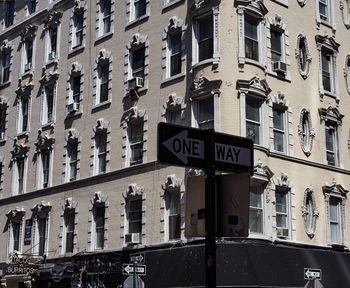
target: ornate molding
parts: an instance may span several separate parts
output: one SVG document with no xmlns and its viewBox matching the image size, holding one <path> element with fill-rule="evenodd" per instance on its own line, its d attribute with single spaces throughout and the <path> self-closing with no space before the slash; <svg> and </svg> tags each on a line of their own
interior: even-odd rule
<svg viewBox="0 0 350 288">
<path fill-rule="evenodd" d="M 307 39 L 305 34 L 304 33 L 300 33 L 297 38 L 297 46 L 295 50 L 295 55 L 297 62 L 299 74 L 301 75 L 303 79 L 306 79 L 309 75 L 310 68 L 312 60 L 312 59 Z"/>
<path fill-rule="evenodd" d="M 259 76 L 255 76 L 249 80 L 237 80 L 236 88 L 239 92 L 239 94 L 245 94 L 254 95 L 266 100 L 268 99 L 268 96 L 271 91 L 270 87 L 265 79 L 260 80 Z"/>
<path fill-rule="evenodd" d="M 269 182 L 273 175 L 274 175 L 270 168 L 268 166 L 264 165 L 260 158 L 258 160 L 257 165 L 254 166 L 254 174 L 253 179 L 262 181 L 263 182 Z"/>
<path fill-rule="evenodd" d="M 338 42 L 336 42 L 334 37 L 332 36 L 317 34 L 315 37 L 317 45 L 318 48 L 325 47 L 336 52 L 338 52 L 338 49 L 340 45 Z"/>
<path fill-rule="evenodd" d="M 347 1 L 346 0 L 344 4 L 344 1 L 340 0 L 339 2 L 339 6 L 341 14 L 342 19 L 344 24 L 347 30 L 348 29 L 350 28 L 350 20 L 348 14 L 349 16 L 349 9 L 350 9 L 349 5 Z"/>
<path fill-rule="evenodd" d="M 80 74 L 82 71 L 82 64 L 78 64 L 80 63 L 76 61 L 72 63 L 71 68 L 68 73 L 70 74 L 68 75 L 73 75 Z"/>
<path fill-rule="evenodd" d="M 276 105 L 286 107 L 288 106 L 288 102 L 286 98 L 285 94 L 280 91 L 278 91 L 276 95 L 270 95 L 270 98 L 273 104 L 278 104 Z"/>
<path fill-rule="evenodd" d="M 200 176 L 204 176 L 205 174 L 203 169 L 198 169 L 190 168 L 189 170 L 188 168 L 187 175 L 191 177 Z"/>
<path fill-rule="evenodd" d="M 209 80 L 201 74 L 198 78 L 194 79 L 192 84 L 190 87 L 191 98 L 192 98 L 207 94 L 212 94 L 212 95 L 216 94 L 220 94 L 220 89 L 222 82 L 222 80 Z"/>
<path fill-rule="evenodd" d="M 11 150 L 12 157 L 11 161 L 28 157 L 29 153 L 29 151 L 30 147 L 25 145 L 26 144 L 20 143 L 16 140 L 15 140 L 14 144 L 13 148 L 14 147 L 12 151 Z"/>
<path fill-rule="evenodd" d="M 1 53 L 5 51 L 11 51 L 13 48 L 12 44 L 6 39 L 4 40 L 3 41 L 0 46 L 0 51 Z"/>
<path fill-rule="evenodd" d="M 22 221 L 23 218 L 25 214 L 25 209 L 23 207 L 19 208 L 20 207 L 16 206 L 15 209 L 9 210 L 6 214 L 7 217 L 9 221 L 13 221 L 18 222 Z"/>
<path fill-rule="evenodd" d="M 33 40 L 35 36 L 36 30 L 37 32 L 38 27 L 31 24 L 29 24 L 24 27 L 20 34 L 21 40 L 23 42 L 27 40 Z"/>
<path fill-rule="evenodd" d="M 45 29 L 49 29 L 50 28 L 56 27 L 60 24 L 63 13 L 59 12 L 55 10 L 51 10 L 48 15 L 46 20 L 44 21 L 44 25 Z"/>
<path fill-rule="evenodd" d="M 94 128 L 94 131 L 95 133 L 102 132 L 106 131 L 109 125 L 109 122 L 107 121 L 103 118 L 99 118 L 96 122 L 96 124 Z"/>
<path fill-rule="evenodd" d="M 74 4 L 73 9 L 74 13 L 82 13 L 84 12 L 85 4 L 86 6 L 86 1 L 84 0 L 74 0 Z"/>
<path fill-rule="evenodd" d="M 312 128 L 311 116 L 310 111 L 304 108 L 300 111 L 300 115 L 298 127 L 298 133 L 301 146 L 302 149 L 306 156 L 310 156 L 312 151 L 313 143 L 315 136 L 315 132 L 313 126 Z"/>
<path fill-rule="evenodd" d="M 175 174 L 170 174 L 172 175 L 168 175 L 166 181 L 161 186 L 164 191 L 170 191 L 178 189 L 181 187 L 183 180 L 179 178 L 177 178 Z"/>
<path fill-rule="evenodd" d="M 168 25 L 164 28 L 165 33 L 169 33 L 171 31 L 179 30 L 181 29 L 182 31 L 186 29 L 186 26 L 183 19 L 180 19 L 176 16 L 172 16 L 174 17 L 169 18 L 169 21 Z"/>
<path fill-rule="evenodd" d="M 331 196 L 331 195 L 343 198 L 346 198 L 346 196 L 349 191 L 342 185 L 337 183 L 335 179 L 332 179 L 332 181 L 330 184 L 327 182 L 326 181 L 323 187 L 322 186 L 325 196 Z"/>
<path fill-rule="evenodd" d="M 35 205 L 31 210 L 35 218 L 36 217 L 47 217 L 52 208 L 50 202 L 41 201 L 40 203 Z"/>
<path fill-rule="evenodd" d="M 338 109 L 334 107 L 328 106 L 328 108 L 327 109 L 323 108 L 319 108 L 320 119 L 323 121 L 327 122 L 328 121 L 336 123 L 339 126 L 343 125 L 342 124 L 342 118 L 345 116 L 341 114 Z"/>
<path fill-rule="evenodd" d="M 138 107 L 136 106 L 133 107 L 124 112 L 123 119 L 124 122 L 132 122 L 137 120 L 138 119 L 142 119 L 145 115 L 145 110 L 143 109 L 138 109 Z"/>
<path fill-rule="evenodd" d="M 235 0 L 234 4 L 236 8 L 237 7 L 243 7 L 246 9 L 248 9 L 261 17 L 265 16 L 268 12 L 268 10 L 264 4 L 263 1 L 259 0 Z"/>
<path fill-rule="evenodd" d="M 70 128 L 72 129 L 69 129 L 65 137 L 66 142 L 73 142 L 78 141 L 79 137 L 79 132 L 74 128 Z"/>
<path fill-rule="evenodd" d="M 111 56 L 111 52 L 106 50 L 107 49 L 101 49 L 98 53 L 96 61 L 97 64 L 101 62 L 107 62 L 107 61 L 109 62 Z"/>
<path fill-rule="evenodd" d="M 39 80 L 39 82 L 43 85 L 48 84 L 46 83 L 52 82 L 57 80 L 59 76 L 59 73 L 57 69 L 53 70 L 46 69 L 46 67 L 43 67 L 42 76 Z"/>
<path fill-rule="evenodd" d="M 301 207 L 301 211 L 304 222 L 304 229 L 306 233 L 311 239 L 315 236 L 317 220 L 319 216 L 319 212 L 318 212 L 315 199 L 314 192 L 312 187 L 305 189 L 304 194 L 303 204 Z M 307 203 L 310 202 L 311 200 L 311 203 Z"/>
<path fill-rule="evenodd" d="M 350 56 L 349 54 L 346 56 L 345 63 L 343 70 L 343 74 L 345 79 L 346 89 L 349 94 L 350 94 L 350 85 L 349 81 L 348 77 L 349 79 L 350 65 Z"/>
<path fill-rule="evenodd" d="M 282 187 L 290 188 L 291 186 L 290 180 L 288 174 L 283 172 L 281 172 L 279 176 L 280 177 L 275 177 L 276 182 L 275 185 Z"/>
<path fill-rule="evenodd" d="M 170 111 L 176 111 L 181 110 L 184 103 L 184 98 L 176 95 L 176 93 L 173 93 L 168 96 L 168 99 L 163 106 L 164 109 Z"/>
<path fill-rule="evenodd" d="M 141 45 L 145 45 L 147 40 L 147 36 L 142 35 L 138 33 L 135 33 L 132 37 L 131 41 L 127 44 L 127 48 L 128 50 L 132 49 L 131 50 L 136 47 L 139 47 Z"/>
<path fill-rule="evenodd" d="M 34 144 L 35 144 L 36 148 L 36 152 L 39 153 L 43 150 L 52 150 L 54 146 L 55 142 L 55 138 L 49 136 L 49 134 L 41 131 L 42 130 L 39 130 L 37 139 Z"/>
<path fill-rule="evenodd" d="M 0 97 L 0 106 L 8 106 L 8 100 L 9 102 L 8 98 L 2 95 Z"/>
<path fill-rule="evenodd" d="M 105 203 L 107 200 L 107 196 L 106 196 L 100 191 L 96 191 L 98 192 L 95 192 L 93 197 L 90 201 L 93 206 L 101 206 L 105 205 Z"/>
<path fill-rule="evenodd" d="M 73 200 L 73 198 L 71 197 L 69 197 L 65 199 L 64 204 L 62 207 L 62 210 L 75 210 L 77 207 L 77 202 Z"/>
<path fill-rule="evenodd" d="M 139 186 L 135 183 L 132 183 L 128 185 L 127 189 L 123 192 L 123 196 L 125 199 L 135 197 L 142 197 L 144 192 L 144 187 Z"/>
</svg>

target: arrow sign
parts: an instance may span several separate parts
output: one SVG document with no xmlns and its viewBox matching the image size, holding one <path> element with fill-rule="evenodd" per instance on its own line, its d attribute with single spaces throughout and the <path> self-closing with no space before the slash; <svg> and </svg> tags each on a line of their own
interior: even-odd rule
<svg viewBox="0 0 350 288">
<path fill-rule="evenodd" d="M 188 130 L 183 130 L 183 131 L 174 136 L 167 140 L 162 143 L 171 152 L 184 164 L 188 164 L 188 157 L 204 159 L 204 141 L 196 139 L 188 138 Z"/>
<path fill-rule="evenodd" d="M 138 263 L 145 262 L 145 257 L 144 253 L 142 253 L 138 254 L 130 255 L 130 262 L 136 262 Z"/>
<path fill-rule="evenodd" d="M 134 267 L 135 267 L 135 273 L 139 275 L 146 275 L 146 265 L 138 265 L 134 266 L 134 265 L 135 264 L 127 263 L 123 263 L 123 267 L 122 271 L 124 275 L 131 275 L 134 271 Z"/>
<path fill-rule="evenodd" d="M 304 279 L 311 280 L 312 280 L 316 279 L 321 280 L 321 269 L 304 268 Z"/>
</svg>

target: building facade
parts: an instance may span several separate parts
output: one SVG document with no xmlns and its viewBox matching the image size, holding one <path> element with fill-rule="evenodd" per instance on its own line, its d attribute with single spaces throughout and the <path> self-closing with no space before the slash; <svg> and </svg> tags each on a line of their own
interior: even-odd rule
<svg viewBox="0 0 350 288">
<path fill-rule="evenodd" d="M 193 192 L 186 188 L 191 179 L 202 176 L 204 171 L 163 165 L 157 162 L 157 123 L 166 122 L 204 129 L 213 128 L 217 131 L 250 138 L 254 143 L 254 174 L 250 179 L 249 240 L 319 250 L 347 257 L 350 244 L 349 227 L 350 212 L 347 196 L 350 179 L 350 121 L 346 115 L 350 107 L 350 5 L 349 1 L 318 0 L 310 1 L 277 0 L 273 1 L 245 0 L 226 1 L 168 0 L 161 1 L 137 0 L 116 1 L 112 0 L 6 0 L 0 2 L 0 186 L 1 244 L 0 261 L 3 265 L 1 285 L 5 287 L 57 286 L 68 287 L 75 281 L 88 287 L 115 287 L 123 282 L 121 265 L 132 251 L 190 244 L 201 237 L 185 237 L 185 225 L 201 225 L 186 221 L 186 196 Z M 271 285 L 289 287 L 287 282 L 279 283 L 271 278 Z M 235 287 L 234 279 L 228 279 L 225 285 Z M 323 275 L 324 282 L 338 274 Z M 350 281 L 348 277 L 343 283 L 348 288 Z M 166 287 L 154 282 L 153 287 Z M 265 285 L 257 282 L 249 285 Z"/>
</svg>

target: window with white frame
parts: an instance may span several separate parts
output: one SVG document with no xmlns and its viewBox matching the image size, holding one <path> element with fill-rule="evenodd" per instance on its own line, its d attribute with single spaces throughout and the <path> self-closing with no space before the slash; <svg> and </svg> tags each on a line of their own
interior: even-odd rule
<svg viewBox="0 0 350 288">
<path fill-rule="evenodd" d="M 168 220 L 167 218 L 169 232 L 168 230 L 169 240 L 181 239 L 181 195 L 180 191 L 172 191 L 168 193 L 167 194 L 167 200 Z"/>
<path fill-rule="evenodd" d="M 147 5 L 146 0 L 131 0 L 130 3 L 130 21 L 133 21 L 138 19 L 146 15 L 146 11 Z"/>
<path fill-rule="evenodd" d="M 72 49 L 82 46 L 83 42 L 83 37 L 84 17 L 84 13 L 83 9 L 79 10 L 76 10 L 73 15 L 72 39 Z"/>
<path fill-rule="evenodd" d="M 33 213 L 33 220 L 34 234 L 32 247 L 33 249 L 33 255 L 44 256 L 44 255 L 48 256 L 49 251 L 48 247 L 49 243 L 49 213 L 52 207 L 49 202 L 42 201 L 41 203 L 36 205 L 31 209 Z"/>
<path fill-rule="evenodd" d="M 332 245 L 344 245 L 345 237 L 345 227 L 346 219 L 345 206 L 348 190 L 343 187 L 342 185 L 338 184 L 334 181 L 330 184 L 327 183 L 322 187 L 325 198 L 326 209 L 327 215 L 327 235 L 328 243 Z"/>
<path fill-rule="evenodd" d="M 166 76 L 171 77 L 181 73 L 182 71 L 182 32 L 181 30 L 176 32 L 168 34 L 167 45 L 167 64 L 168 70 L 167 68 L 168 75 Z"/>
<path fill-rule="evenodd" d="M 5 136 L 6 127 L 7 109 L 7 105 L 3 103 L 0 103 L 0 140 L 4 140 Z"/>
<path fill-rule="evenodd" d="M 56 26 L 51 26 L 53 27 L 49 27 L 47 34 L 47 56 L 46 60 L 49 61 L 56 59 L 58 56 L 57 43 L 58 45 L 58 27 Z"/>
<path fill-rule="evenodd" d="M 98 36 L 101 36 L 111 32 L 111 14 L 112 14 L 111 0 L 100 0 L 99 5 L 99 32 Z"/>
<path fill-rule="evenodd" d="M 332 54 L 331 52 L 326 50 L 327 49 L 322 49 L 321 51 L 321 55 L 322 79 L 322 83 L 324 90 L 330 92 L 334 92 L 335 82 L 333 67 L 333 61 Z"/>
<path fill-rule="evenodd" d="M 23 208 L 15 208 L 17 209 L 10 210 L 6 215 L 8 220 L 8 224 L 7 228 L 8 232 L 8 253 L 15 252 L 20 253 L 22 249 L 22 226 L 23 218 L 25 214 L 25 212 Z"/>
<path fill-rule="evenodd" d="M 284 187 L 276 187 L 275 196 L 275 200 L 276 200 L 275 204 L 276 216 L 276 225 L 277 237 L 283 238 L 287 238 L 290 237 L 289 229 L 290 225 L 289 199 L 289 195 L 288 191 L 289 190 Z"/>
<path fill-rule="evenodd" d="M 38 0 L 27 0 L 27 11 L 29 15 L 34 13 L 36 11 L 37 1 Z"/>
<path fill-rule="evenodd" d="M 41 113 L 42 113 L 41 117 L 42 125 L 48 124 L 54 122 L 55 112 L 55 102 L 56 84 L 45 85 L 44 90 L 42 102 L 42 109 Z"/>
<path fill-rule="evenodd" d="M 81 94 L 81 77 L 82 77 L 80 73 L 78 73 L 76 74 L 71 76 L 70 85 L 71 96 L 69 102 L 69 104 L 76 103 L 78 104 L 80 102 Z"/>
<path fill-rule="evenodd" d="M 11 250 L 14 251 L 20 251 L 20 240 L 21 224 L 20 222 L 11 221 L 11 236 L 13 245 Z"/>
<path fill-rule="evenodd" d="M 105 173 L 106 171 L 107 161 L 106 163 L 107 157 L 107 131 L 103 130 L 95 134 L 95 173 L 98 174 Z"/>
<path fill-rule="evenodd" d="M 139 120 L 129 122 L 128 125 L 128 132 L 129 154 L 129 164 L 130 166 L 138 164 L 141 164 L 143 161 L 143 132 L 144 134 L 143 127 L 143 119 L 137 119 Z"/>
<path fill-rule="evenodd" d="M 32 70 L 33 66 L 33 45 L 34 41 L 35 40 L 27 38 L 23 44 L 23 61 L 23 71 L 24 73 L 29 71 Z"/>
<path fill-rule="evenodd" d="M 94 245 L 93 249 L 104 249 L 105 225 L 105 206 L 106 205 L 103 204 L 99 205 L 94 205 L 93 210 L 93 228 L 94 242 L 93 240 Z"/>
<path fill-rule="evenodd" d="M 23 194 L 25 191 L 25 185 L 26 165 L 26 158 L 22 157 L 24 158 L 17 158 L 15 162 L 14 160 L 14 171 L 13 175 L 14 179 L 13 184 L 14 185 L 13 190 L 13 194 L 16 195 Z"/>
<path fill-rule="evenodd" d="M 132 76 L 132 79 L 139 77 L 144 78 L 145 71 L 145 47 L 138 47 L 140 48 L 131 51 L 130 56 L 130 60 Z"/>
<path fill-rule="evenodd" d="M 277 105 L 273 105 L 273 128 L 274 146 L 274 150 L 280 152 L 286 152 L 287 143 L 286 136 L 286 118 L 285 107 L 278 107 Z"/>
<path fill-rule="evenodd" d="M 127 200 L 127 209 L 126 214 L 128 225 L 128 233 L 131 234 L 141 234 L 142 230 L 142 200 L 143 199 L 135 197 L 137 198 L 132 197 Z"/>
<path fill-rule="evenodd" d="M 213 58 L 214 46 L 213 15 L 209 14 L 195 19 L 194 26 L 194 43 L 195 49 L 192 62 L 195 63 L 200 62 L 204 60 Z"/>
<path fill-rule="evenodd" d="M 49 187 L 50 183 L 51 158 L 51 154 L 52 154 L 51 150 L 47 150 L 45 151 L 41 151 L 40 155 L 41 161 L 41 166 L 42 180 L 40 184 L 41 188 L 45 188 Z"/>
<path fill-rule="evenodd" d="M 250 233 L 254 233 L 263 234 L 264 232 L 264 186 L 260 184 L 256 183 L 251 183 L 250 189 L 250 193 L 249 216 L 249 227 Z"/>
<path fill-rule="evenodd" d="M 248 97 L 247 95 L 246 100 L 246 113 L 245 117 L 246 121 L 246 137 L 252 140 L 254 144 L 262 144 L 262 121 L 261 108 L 262 102 L 260 99 L 253 97 Z"/>
<path fill-rule="evenodd" d="M 271 46 L 271 61 L 274 62 L 285 62 L 284 55 L 284 42 L 283 40 L 284 34 L 282 30 L 276 28 L 276 27 L 272 27 L 270 28 Z"/>
<path fill-rule="evenodd" d="M 5 15 L 4 20 L 5 28 L 6 28 L 14 24 L 15 14 L 15 0 L 8 0 L 6 1 L 5 2 Z"/>
<path fill-rule="evenodd" d="M 245 57 L 252 60 L 259 61 L 261 57 L 260 54 L 260 48 L 259 48 L 261 40 L 260 37 L 260 19 L 254 17 L 249 14 L 245 14 L 244 19 L 244 33 L 245 53 Z"/>
<path fill-rule="evenodd" d="M 67 253 L 73 253 L 74 245 L 74 238 L 75 218 L 75 209 L 65 209 L 64 214 L 64 252 Z"/>
<path fill-rule="evenodd" d="M 102 103 L 103 102 L 108 101 L 109 97 L 109 61 L 100 61 L 97 68 L 98 72 L 98 78 L 97 76 L 98 85 L 97 90 L 98 88 L 98 94 L 96 100 L 96 104 Z"/>
<path fill-rule="evenodd" d="M 11 58 L 11 50 L 6 49 L 6 50 L 4 49 L 1 54 L 1 65 L 0 84 L 4 84 L 10 81 L 10 76 Z"/>
<path fill-rule="evenodd" d="M 67 144 L 67 161 L 66 165 L 67 169 L 66 176 L 67 174 L 67 180 L 69 181 L 73 181 L 77 180 L 77 176 L 78 156 L 78 141 L 74 140 L 76 141 L 68 141 Z"/>
<path fill-rule="evenodd" d="M 196 126 L 201 129 L 214 129 L 214 97 L 209 96 L 209 97 L 198 99 L 193 103 L 194 109 L 194 115 L 196 122 Z"/>
<path fill-rule="evenodd" d="M 323 21 L 329 23 L 331 18 L 331 5 L 330 1 L 332 0 L 318 0 L 319 16 L 322 22 Z"/>
<path fill-rule="evenodd" d="M 40 217 L 37 220 L 38 238 L 38 255 L 42 256 L 45 254 L 46 250 L 46 244 L 47 238 L 46 240 L 47 228 L 47 220 L 49 219 Z"/>
<path fill-rule="evenodd" d="M 17 133 L 22 133 L 28 131 L 29 119 L 29 113 L 30 97 L 27 95 L 23 95 L 19 97 L 18 96 L 17 102 L 18 100 L 18 107 L 17 126 Z"/>
</svg>

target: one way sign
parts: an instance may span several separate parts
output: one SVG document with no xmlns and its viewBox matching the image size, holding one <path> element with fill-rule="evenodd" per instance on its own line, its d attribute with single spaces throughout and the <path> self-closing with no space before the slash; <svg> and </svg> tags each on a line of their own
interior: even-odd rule
<svg viewBox="0 0 350 288">
<path fill-rule="evenodd" d="M 198 167 L 202 168 L 206 167 L 207 162 L 206 148 L 208 144 L 208 131 L 188 127 L 165 123 L 158 123 L 158 160 L 161 162 L 181 166 Z M 215 169 L 223 171 L 233 171 L 248 172 L 252 173 L 253 163 L 253 142 L 249 139 L 222 133 L 214 132 L 215 142 L 214 148 L 215 164 Z"/>
</svg>

